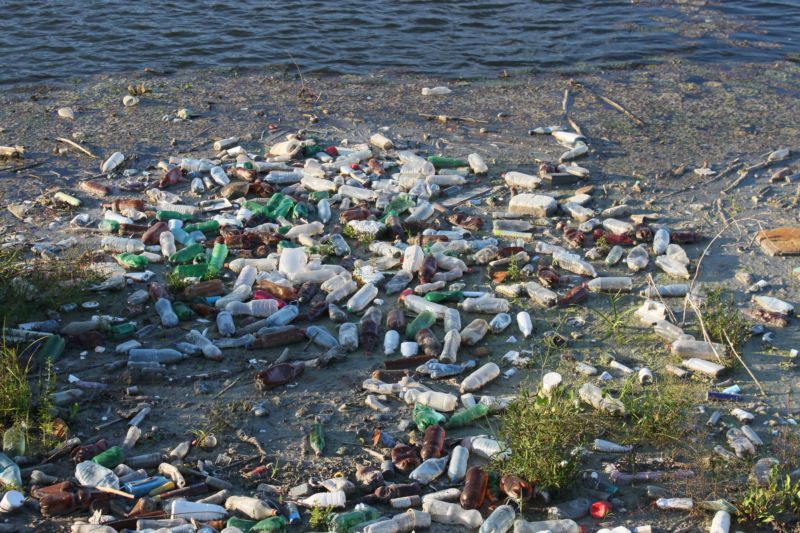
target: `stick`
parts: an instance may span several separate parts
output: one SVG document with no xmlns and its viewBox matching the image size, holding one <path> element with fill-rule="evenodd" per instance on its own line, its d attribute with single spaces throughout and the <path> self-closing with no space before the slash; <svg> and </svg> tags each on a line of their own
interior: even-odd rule
<svg viewBox="0 0 800 533">
<path fill-rule="evenodd" d="M 631 112 L 621 105 L 613 100 L 601 94 L 600 94 L 586 86 L 571 80 L 570 84 L 574 86 L 581 87 L 585 89 L 596 98 L 598 98 L 626 116 L 639 126 L 645 126 L 644 122 Z"/>
<path fill-rule="evenodd" d="M 0 172 L 8 171 L 15 172 L 37 167 L 43 164 L 48 161 L 41 161 L 18 167 L 13 166 L 13 165 L 1 168 L 0 167 Z"/>
<path fill-rule="evenodd" d="M 90 151 L 84 147 L 66 138 L 58 137 L 56 141 L 66 144 L 74 148 L 92 158 L 97 159 L 98 157 Z"/>
<path fill-rule="evenodd" d="M 455 121 L 461 121 L 465 122 L 485 124 L 489 124 L 489 121 L 485 120 L 472 118 L 468 117 L 460 117 L 444 115 L 434 115 L 428 114 L 420 113 L 417 115 L 428 120 L 436 120 L 440 122 Z"/>
<path fill-rule="evenodd" d="M 710 345 L 712 350 L 718 361 L 721 365 L 725 366 L 722 360 L 715 347 L 715 343 L 712 342 L 709 336 L 705 327 L 701 312 L 697 305 L 691 297 L 691 293 L 687 293 L 687 300 L 692 306 L 694 310 L 698 317 L 705 342 L 706 342 Z"/>
<path fill-rule="evenodd" d="M 120 490 L 111 488 L 109 487 L 98 486 L 94 487 L 96 491 L 112 494 L 126 498 L 130 499 L 134 499 L 136 497 L 132 494 L 130 494 Z"/>
<path fill-rule="evenodd" d="M 673 323 L 677 323 L 677 320 L 673 313 L 671 309 L 664 301 L 652 277 L 652 274 L 648 273 L 647 278 L 648 283 L 653 289 L 658 297 L 660 301 L 665 307 L 665 308 L 673 322 Z"/>
<path fill-rule="evenodd" d="M 764 389 L 759 381 L 755 376 L 735 349 L 726 331 L 725 332 L 724 328 L 722 332 L 732 351 L 734 355 L 737 359 L 742 365 L 753 380 L 759 389 L 763 397 L 766 397 L 767 395 Z"/>
<path fill-rule="evenodd" d="M 256 438 L 248 435 L 242 430 L 238 429 L 236 432 L 236 436 L 243 442 L 250 444 L 255 447 L 262 456 L 266 456 L 267 452 L 263 448 L 257 440 Z"/>
<path fill-rule="evenodd" d="M 241 377 L 237 378 L 213 397 L 216 399 L 223 395 L 226 392 L 233 387 L 240 381 Z"/>
<path fill-rule="evenodd" d="M 731 190 L 735 188 L 739 185 L 748 177 L 749 173 L 749 168 L 746 168 L 742 170 L 741 169 L 739 177 L 726 187 L 722 189 L 722 193 L 727 193 Z"/>
</svg>

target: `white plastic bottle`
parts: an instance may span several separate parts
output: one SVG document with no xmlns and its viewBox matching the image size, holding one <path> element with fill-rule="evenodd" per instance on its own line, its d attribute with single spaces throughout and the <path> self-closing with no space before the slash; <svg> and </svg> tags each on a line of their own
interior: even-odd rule
<svg viewBox="0 0 800 533">
<path fill-rule="evenodd" d="M 421 246 L 417 245 L 411 245 L 406 248 L 403 259 L 402 269 L 409 272 L 417 272 L 420 268 L 424 260 L 424 252 Z"/>
<path fill-rule="evenodd" d="M 228 311 L 222 311 L 217 314 L 216 321 L 218 330 L 220 335 L 224 337 L 230 337 L 235 333 L 236 329 L 235 325 L 233 321 L 232 314 Z"/>
<path fill-rule="evenodd" d="M 400 335 L 398 331 L 392 330 L 388 330 L 384 337 L 384 354 L 387 356 L 391 355 L 395 353 L 400 344 Z"/>
<path fill-rule="evenodd" d="M 165 298 L 159 298 L 155 304 L 155 308 L 160 318 L 162 325 L 167 328 L 175 327 L 179 324 L 179 320 L 172 308 L 171 302 Z"/>
<path fill-rule="evenodd" d="M 506 533 L 513 525 L 516 514 L 514 508 L 509 505 L 500 505 L 486 519 L 480 527 L 479 533 Z"/>
<path fill-rule="evenodd" d="M 496 363 L 489 362 L 476 370 L 462 381 L 460 388 L 460 393 L 471 392 L 478 390 L 496 378 L 500 375 L 500 369 Z"/>
<path fill-rule="evenodd" d="M 229 496 L 224 505 L 226 510 L 231 511 L 236 511 L 243 514 L 249 518 L 255 520 L 262 520 L 274 515 L 275 511 L 272 507 L 267 505 L 258 498 L 243 496 Z"/>
<path fill-rule="evenodd" d="M 349 299 L 346 305 L 348 312 L 355 313 L 359 312 L 366 308 L 378 294 L 378 290 L 376 286 L 371 283 L 366 283 Z"/>
<path fill-rule="evenodd" d="M 528 338 L 532 333 L 532 320 L 530 314 L 526 311 L 520 311 L 516 317 L 518 326 L 520 331 L 524 338 Z"/>
<path fill-rule="evenodd" d="M 346 496 L 344 491 L 338 490 L 339 491 L 320 493 L 314 494 L 298 502 L 307 507 L 314 508 L 312 507 L 326 508 L 324 507 L 344 508 L 346 505 Z"/>
<path fill-rule="evenodd" d="M 471 169 L 474 174 L 484 174 L 488 172 L 488 167 L 485 161 L 482 156 L 476 153 L 473 153 L 468 155 L 467 161 Z"/>
<path fill-rule="evenodd" d="M 451 394 L 434 391 L 420 391 L 416 389 L 410 389 L 404 394 L 404 399 L 408 404 L 417 403 L 430 407 L 438 411 L 447 412 L 451 412 L 455 410 L 457 401 L 457 397 Z"/>
<path fill-rule="evenodd" d="M 105 251 L 120 253 L 140 253 L 145 251 L 145 244 L 140 240 L 121 237 L 107 236 L 102 239 L 101 242 L 102 249 Z"/>
</svg>

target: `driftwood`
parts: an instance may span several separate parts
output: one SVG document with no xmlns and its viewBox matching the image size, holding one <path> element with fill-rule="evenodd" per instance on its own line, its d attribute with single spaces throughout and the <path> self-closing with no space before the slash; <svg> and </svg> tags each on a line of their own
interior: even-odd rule
<svg viewBox="0 0 800 533">
<path fill-rule="evenodd" d="M 77 150 L 94 159 L 99 157 L 86 148 L 66 138 L 58 137 L 56 141 L 66 144 L 71 147 Z"/>
</svg>

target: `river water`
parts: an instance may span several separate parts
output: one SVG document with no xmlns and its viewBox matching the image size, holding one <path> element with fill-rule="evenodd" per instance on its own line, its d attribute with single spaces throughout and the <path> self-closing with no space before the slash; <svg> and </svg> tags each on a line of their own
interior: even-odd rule
<svg viewBox="0 0 800 533">
<path fill-rule="evenodd" d="M 146 67 L 164 71 L 206 67 L 291 68 L 295 61 L 304 73 L 360 74 L 378 71 L 408 71 L 452 77 L 495 76 L 502 72 L 582 72 L 678 60 L 708 62 L 769 61 L 800 56 L 800 0 L 637 1 L 633 0 L 357 0 L 279 1 L 238 0 L 234 2 L 206 1 L 51 0 L 46 2 L 0 0 L 0 86 L 58 80 L 89 74 L 140 70 Z"/>
</svg>

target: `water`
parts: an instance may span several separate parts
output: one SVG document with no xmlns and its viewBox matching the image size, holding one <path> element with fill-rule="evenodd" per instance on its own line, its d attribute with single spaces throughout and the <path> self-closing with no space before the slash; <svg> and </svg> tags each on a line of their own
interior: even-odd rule
<svg viewBox="0 0 800 533">
<path fill-rule="evenodd" d="M 367 2 L 353 0 L 283 1 L 238 0 L 234 2 L 187 1 L 57 0 L 38 2 L 0 1 L 0 25 L 0 86 L 63 79 L 78 75 L 139 70 L 146 67 L 166 71 L 219 66 L 245 68 L 280 67 L 294 69 L 292 58 L 305 72 L 357 74 L 381 70 L 402 70 L 447 76 L 495 76 L 503 70 L 575 72 L 640 65 L 672 59 L 711 62 L 734 61 L 771 61 L 800 53 L 800 0 L 720 0 L 702 7 L 684 6 L 688 2 L 612 0 L 374 0 Z"/>
</svg>

